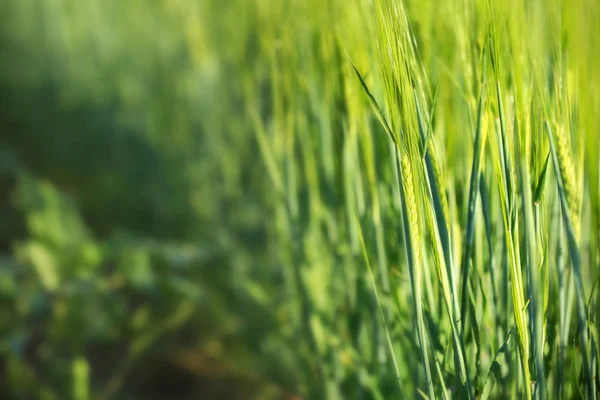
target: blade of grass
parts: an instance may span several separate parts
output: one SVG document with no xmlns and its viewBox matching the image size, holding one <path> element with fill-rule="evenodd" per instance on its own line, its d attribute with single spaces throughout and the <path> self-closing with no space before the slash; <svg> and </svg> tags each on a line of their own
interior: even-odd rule
<svg viewBox="0 0 600 400">
<path fill-rule="evenodd" d="M 389 354 L 391 358 L 396 378 L 399 393 L 401 397 L 406 398 L 402 382 L 399 365 L 392 340 L 388 324 L 379 294 L 374 276 L 369 259 L 360 222 L 356 216 L 355 221 L 360 241 L 363 260 L 366 266 L 373 292 L 384 330 L 388 347 Z"/>
<path fill-rule="evenodd" d="M 505 355 L 508 350 L 508 345 L 511 338 L 513 332 L 515 328 L 513 327 L 509 332 L 504 342 L 497 352 L 490 368 L 479 400 L 487 400 L 491 394 L 495 386 L 497 381 L 501 378 L 501 369 L 504 359 Z"/>
</svg>

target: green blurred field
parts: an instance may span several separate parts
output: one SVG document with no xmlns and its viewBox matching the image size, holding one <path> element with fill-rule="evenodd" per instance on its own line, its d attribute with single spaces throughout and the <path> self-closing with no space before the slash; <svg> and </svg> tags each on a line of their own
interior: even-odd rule
<svg viewBox="0 0 600 400">
<path fill-rule="evenodd" d="M 373 399 L 598 398 L 600 385 L 597 329 L 600 265 L 600 167 L 596 146 L 600 122 L 600 5 L 597 1 L 396 0 L 8 0 L 0 2 L 0 398 L 53 400 L 206 399 Z"/>
</svg>

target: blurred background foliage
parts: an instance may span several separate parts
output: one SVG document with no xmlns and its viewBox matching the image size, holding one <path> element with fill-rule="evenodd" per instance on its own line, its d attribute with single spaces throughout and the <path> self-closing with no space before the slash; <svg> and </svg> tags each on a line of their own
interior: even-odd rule
<svg viewBox="0 0 600 400">
<path fill-rule="evenodd" d="M 0 1 L 0 399 L 166 399 L 282 397 L 285 389 L 295 387 L 290 358 L 275 327 L 276 311 L 269 307 L 263 287 L 253 284 L 256 266 L 270 262 L 262 220 L 269 217 L 258 202 L 265 197 L 264 171 L 255 162 L 255 147 L 248 141 L 231 140 L 246 129 L 237 86 L 222 84 L 231 78 L 231 65 L 238 65 L 250 40 L 237 43 L 227 29 L 243 29 L 244 20 L 229 5 L 233 2 L 116 0 L 52 1 Z M 240 162 L 256 167 L 239 171 L 237 163 L 224 164 L 218 149 L 227 146 Z M 218 17 L 210 27 L 205 22 Z"/>
</svg>

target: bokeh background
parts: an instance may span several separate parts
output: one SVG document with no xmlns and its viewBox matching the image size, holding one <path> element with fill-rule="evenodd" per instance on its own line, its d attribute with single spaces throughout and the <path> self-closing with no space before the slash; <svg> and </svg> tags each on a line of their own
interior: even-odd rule
<svg viewBox="0 0 600 400">
<path fill-rule="evenodd" d="M 236 140 L 246 136 L 246 117 L 241 98 L 238 69 L 253 39 L 243 37 L 249 17 L 231 1 L 124 1 L 120 0 L 50 1 L 0 1 L 0 399 L 242 399 L 263 396 L 280 398 L 286 389 L 294 388 L 294 378 L 281 336 L 273 328 L 276 313 L 262 286 L 252 285 L 271 264 L 263 220 L 270 217 L 260 202 L 270 196 L 253 140 Z"/>
</svg>

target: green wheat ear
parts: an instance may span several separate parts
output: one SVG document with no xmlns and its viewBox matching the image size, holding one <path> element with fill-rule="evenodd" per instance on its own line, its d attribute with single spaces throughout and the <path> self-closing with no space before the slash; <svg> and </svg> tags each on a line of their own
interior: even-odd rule
<svg viewBox="0 0 600 400">
<path fill-rule="evenodd" d="M 415 187 L 413 177 L 413 173 L 410 160 L 408 153 L 404 152 L 401 157 L 401 168 L 408 212 L 408 219 L 413 237 L 413 248 L 415 256 L 415 260 L 418 266 L 421 262 L 420 245 L 420 241 L 417 204 L 415 194 Z"/>
<path fill-rule="evenodd" d="M 561 176 L 562 176 L 565 193 L 571 219 L 575 233 L 579 236 L 581 200 L 578 188 L 577 180 L 568 137 L 563 128 L 559 127 L 556 131 L 556 150 L 558 158 L 558 162 Z"/>
<path fill-rule="evenodd" d="M 439 161 L 437 157 L 435 149 L 432 143 L 430 143 L 428 152 L 432 155 L 431 160 L 434 172 L 435 178 L 440 186 L 440 198 L 445 221 L 448 228 L 450 228 L 451 224 L 450 219 L 450 214 L 448 202 L 446 194 L 444 190 L 444 183 L 443 176 Z"/>
</svg>

